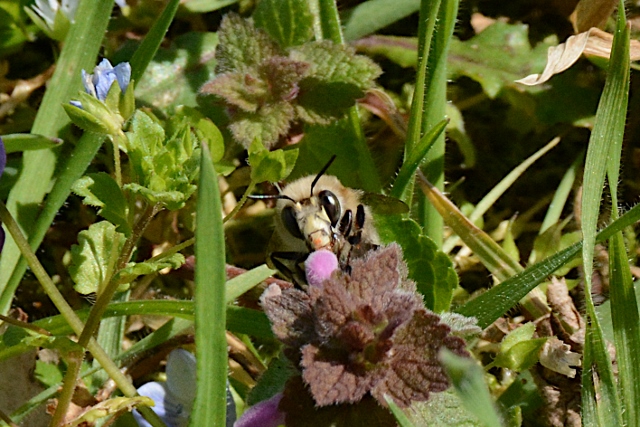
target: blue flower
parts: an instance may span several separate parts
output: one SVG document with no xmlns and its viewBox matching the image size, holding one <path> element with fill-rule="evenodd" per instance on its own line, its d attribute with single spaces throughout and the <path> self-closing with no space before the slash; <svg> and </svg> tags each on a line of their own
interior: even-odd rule
<svg viewBox="0 0 640 427">
<path fill-rule="evenodd" d="M 99 65 L 94 68 L 94 74 L 88 74 L 83 68 L 82 73 L 83 83 L 86 93 L 93 96 L 101 101 L 105 101 L 108 93 L 114 81 L 117 81 L 122 93 L 125 92 L 130 82 L 131 74 L 131 65 L 127 62 L 121 63 L 113 67 L 109 60 L 105 58 L 101 61 Z M 71 104 L 82 109 L 81 103 L 77 101 L 70 101 Z"/>
<path fill-rule="evenodd" d="M 163 383 L 151 382 L 145 384 L 138 389 L 138 394 L 151 398 L 155 403 L 153 409 L 168 427 L 187 427 L 196 393 L 196 360 L 194 354 L 182 349 L 176 349 L 169 354 L 167 361 L 166 373 L 167 381 Z M 235 421 L 235 404 L 227 385 L 227 426 L 231 427 Z M 135 410 L 133 414 L 140 427 L 150 427 L 149 423 Z"/>
</svg>

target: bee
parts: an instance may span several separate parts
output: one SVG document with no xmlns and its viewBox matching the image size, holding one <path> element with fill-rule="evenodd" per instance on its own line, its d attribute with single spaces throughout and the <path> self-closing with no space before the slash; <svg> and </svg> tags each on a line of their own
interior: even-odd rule
<svg viewBox="0 0 640 427">
<path fill-rule="evenodd" d="M 359 257 L 380 245 L 380 239 L 375 228 L 371 208 L 362 202 L 363 191 L 346 187 L 334 176 L 324 175 L 336 156 L 334 155 L 318 174 L 301 178 L 285 186 L 278 196 L 266 196 L 257 198 L 276 198 L 276 226 L 270 246 L 272 250 L 269 261 L 282 273 L 303 287 L 306 283 L 304 271 L 301 265 L 312 251 L 328 250 L 334 253 L 338 259 L 338 265 L 343 271 L 350 272 L 349 262 L 351 258 Z"/>
</svg>

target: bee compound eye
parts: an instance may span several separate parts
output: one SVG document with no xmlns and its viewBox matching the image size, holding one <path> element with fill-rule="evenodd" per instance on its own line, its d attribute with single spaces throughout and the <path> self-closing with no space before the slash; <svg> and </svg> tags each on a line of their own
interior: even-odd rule
<svg viewBox="0 0 640 427">
<path fill-rule="evenodd" d="M 330 191 L 326 190 L 322 190 L 318 195 L 321 205 L 324 209 L 331 222 L 331 224 L 334 228 L 340 219 L 341 213 L 341 208 L 340 203 L 336 195 Z"/>
<path fill-rule="evenodd" d="M 293 236 L 302 240 L 305 240 L 300 230 L 294 210 L 292 206 L 286 206 L 281 213 L 281 218 L 284 225 L 287 231 Z"/>
</svg>

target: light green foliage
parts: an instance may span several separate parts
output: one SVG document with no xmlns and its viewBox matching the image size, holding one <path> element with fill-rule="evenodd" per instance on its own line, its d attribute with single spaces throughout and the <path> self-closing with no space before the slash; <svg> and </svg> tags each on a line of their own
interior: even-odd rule
<svg viewBox="0 0 640 427">
<path fill-rule="evenodd" d="M 0 55 L 3 56 L 19 50 L 23 43 L 25 43 L 28 39 L 28 35 L 25 31 L 24 25 L 21 21 L 20 10 L 20 2 L 2 2 L 0 5 L 0 34 L 3 34 L 0 38 Z"/>
<path fill-rule="evenodd" d="M 167 138 L 162 127 L 143 112 L 137 111 L 134 115 L 130 132 L 127 132 L 128 142 L 127 149 L 132 166 L 137 178 L 137 182 L 126 184 L 124 188 L 144 196 L 150 203 L 159 203 L 172 210 L 181 208 L 197 188 L 193 183 L 199 170 L 198 161 L 200 151 L 197 140 L 188 127 L 186 121 L 176 129 L 175 133 Z"/>
<path fill-rule="evenodd" d="M 312 31 L 313 17 L 309 9 L 309 3 L 305 0 L 264 0 L 259 2 L 253 14 L 256 26 L 267 31 L 272 38 L 277 41 L 279 45 L 285 48 L 298 45 L 308 41 L 312 35 Z"/>
<path fill-rule="evenodd" d="M 271 147 L 288 131 L 292 122 L 298 119 L 310 124 L 326 124 L 345 115 L 347 111 L 372 83 L 381 71 L 377 65 L 366 57 L 355 55 L 353 49 L 326 41 L 310 42 L 285 49 L 277 44 L 264 30 L 256 28 L 251 20 L 245 20 L 236 15 L 226 15 L 218 33 L 220 41 L 216 54 L 218 60 L 217 77 L 203 86 L 201 92 L 221 98 L 232 110 L 229 127 L 235 139 L 247 147 L 257 138 L 266 146 Z M 287 36 L 293 27 L 277 33 L 286 39 L 286 46 L 303 38 L 297 34 Z M 258 15 L 265 25 L 266 16 Z"/>
<path fill-rule="evenodd" d="M 546 341 L 546 338 L 540 338 L 534 339 L 535 323 L 526 323 L 508 334 L 503 340 L 501 344 L 501 348 L 494 361 L 495 365 L 501 367 L 517 371 L 519 372 L 528 369 L 538 361 L 539 352 Z"/>
<path fill-rule="evenodd" d="M 460 398 L 451 388 L 445 392 L 432 394 L 427 402 L 417 402 L 413 404 L 407 414 L 416 426 L 443 427 L 478 427 L 483 425 L 478 418 L 468 411 L 466 411 Z"/>
<path fill-rule="evenodd" d="M 458 277 L 451 261 L 447 255 L 440 251 L 432 240 L 421 233 L 420 228 L 416 222 L 410 219 L 404 219 L 396 215 L 378 215 L 375 220 L 376 227 L 384 243 L 397 242 L 402 247 L 404 259 L 409 268 L 409 277 L 416 282 L 418 291 L 424 296 L 426 306 L 436 312 L 442 312 L 448 310 L 453 296 L 453 291 L 458 287 Z"/>
<path fill-rule="evenodd" d="M 78 180 L 72 187 L 72 191 L 79 196 L 84 198 L 82 203 L 99 208 L 97 213 L 109 221 L 118 226 L 119 230 L 126 235 L 131 234 L 131 229 L 128 223 L 128 207 L 124 195 L 113 178 L 105 173 L 101 172 L 99 173 L 89 174 Z"/>
<path fill-rule="evenodd" d="M 34 373 L 34 376 L 38 381 L 47 386 L 52 386 L 62 382 L 63 377 L 63 373 L 60 366 L 56 364 L 52 363 L 44 362 L 40 360 L 36 360 L 36 365 Z"/>
<path fill-rule="evenodd" d="M 298 149 L 269 151 L 261 144 L 256 140 L 251 145 L 249 149 L 249 162 L 251 166 L 251 180 L 256 183 L 267 181 L 272 182 L 278 182 L 288 177 L 294 167 L 298 154 Z"/>
<path fill-rule="evenodd" d="M 79 233 L 78 238 L 78 244 L 71 247 L 72 263 L 68 271 L 75 284 L 74 288 L 78 292 L 85 295 L 92 293 L 98 293 L 114 273 L 115 263 L 124 244 L 125 238 L 123 234 L 116 231 L 116 227 L 107 221 L 103 221 L 92 225 L 86 230 Z"/>
</svg>

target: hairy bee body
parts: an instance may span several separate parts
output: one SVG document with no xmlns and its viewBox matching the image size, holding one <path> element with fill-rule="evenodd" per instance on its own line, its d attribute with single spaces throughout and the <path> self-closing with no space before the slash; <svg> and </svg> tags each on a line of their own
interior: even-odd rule
<svg viewBox="0 0 640 427">
<path fill-rule="evenodd" d="M 276 229 L 272 243 L 272 259 L 287 259 L 295 264 L 305 260 L 309 253 L 323 249 L 336 253 L 341 270 L 349 271 L 349 259 L 361 256 L 369 250 L 378 246 L 380 241 L 373 222 L 373 218 L 370 208 L 361 202 L 363 192 L 343 186 L 335 176 L 321 175 L 311 175 L 297 180 L 287 185 L 282 191 L 276 206 Z"/>
</svg>

